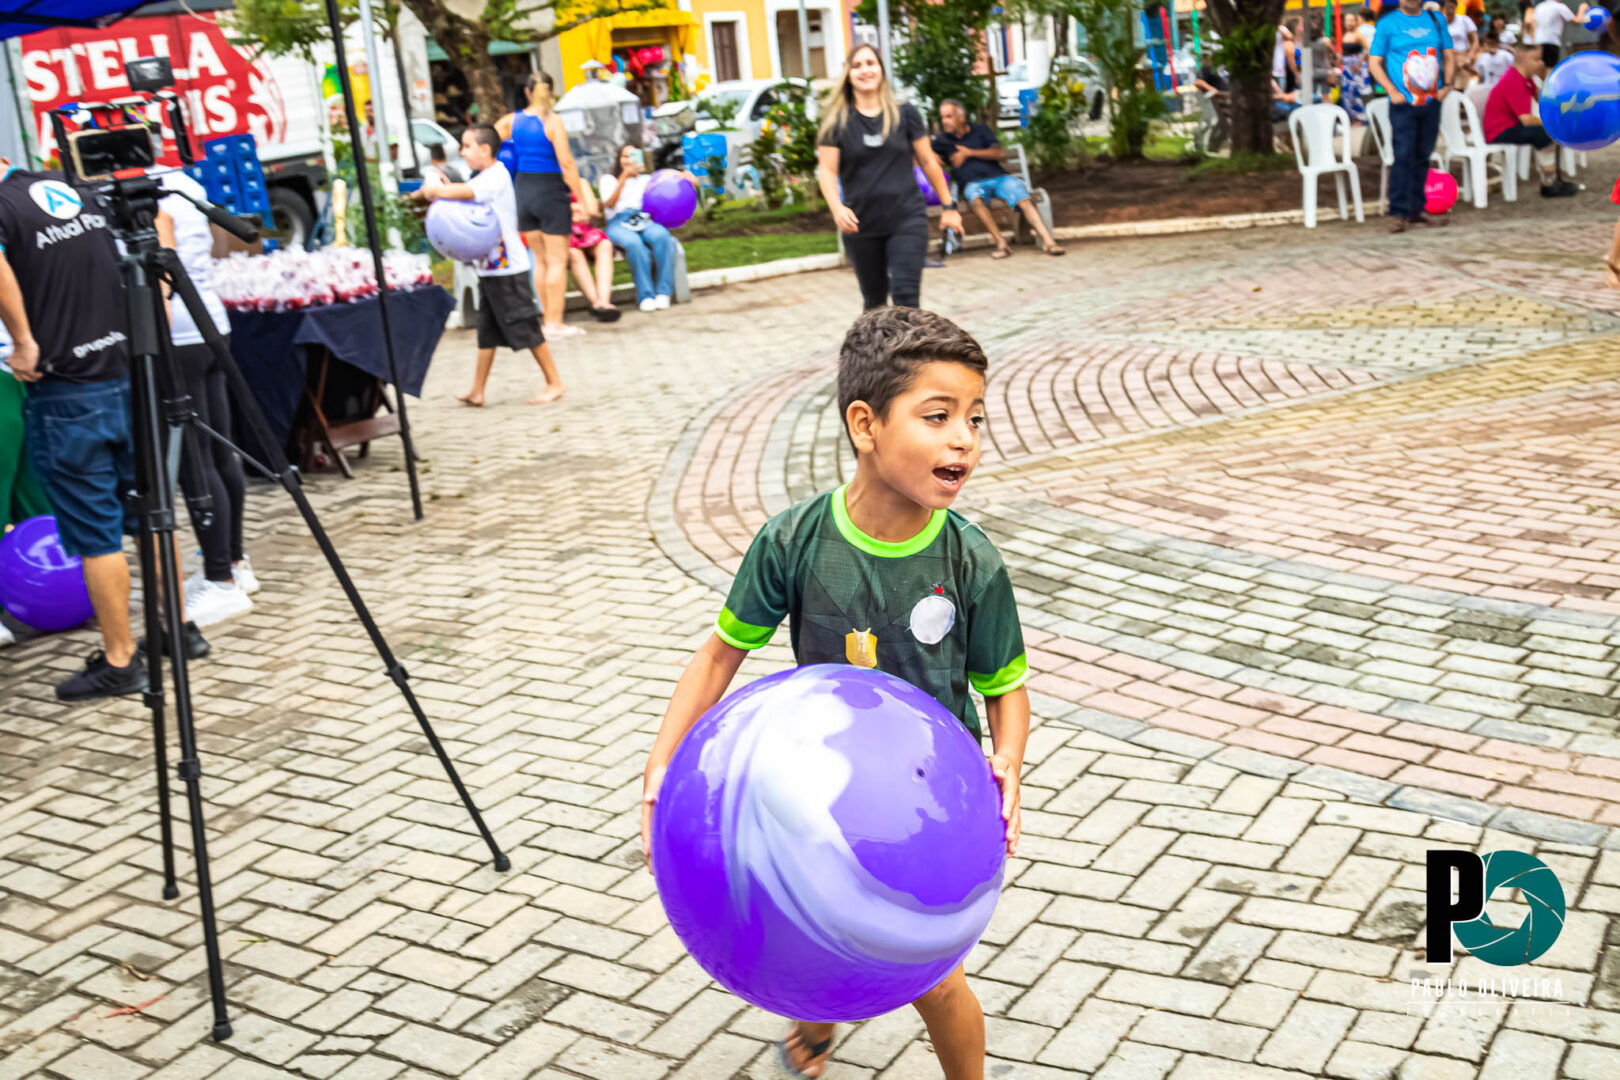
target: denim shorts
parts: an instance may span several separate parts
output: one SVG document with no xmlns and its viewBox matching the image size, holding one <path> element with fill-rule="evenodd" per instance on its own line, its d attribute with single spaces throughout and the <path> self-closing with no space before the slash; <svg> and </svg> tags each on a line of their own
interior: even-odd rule
<svg viewBox="0 0 1620 1080">
<path fill-rule="evenodd" d="M 963 194 L 964 201 L 971 203 L 982 199 L 999 198 L 1010 207 L 1015 207 L 1021 202 L 1029 197 L 1029 190 L 1020 178 L 1009 174 L 971 182 L 966 185 Z"/>
<path fill-rule="evenodd" d="M 61 543 L 67 554 L 84 558 L 119 553 L 124 532 L 135 533 L 135 517 L 126 510 L 126 497 L 136 485 L 128 378 L 89 384 L 76 384 L 47 379 L 29 386 L 25 413 L 29 458 L 55 512 Z"/>
</svg>

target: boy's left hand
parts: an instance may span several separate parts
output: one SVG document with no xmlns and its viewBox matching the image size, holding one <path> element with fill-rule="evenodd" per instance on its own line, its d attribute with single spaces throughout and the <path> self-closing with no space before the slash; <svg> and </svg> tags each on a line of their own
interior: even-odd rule
<svg viewBox="0 0 1620 1080">
<path fill-rule="evenodd" d="M 1001 816 L 1006 824 L 1007 855 L 1015 855 L 1021 834 L 1020 785 L 1019 773 L 1006 756 L 998 754 L 989 758 L 992 771 L 1002 792 Z"/>
</svg>

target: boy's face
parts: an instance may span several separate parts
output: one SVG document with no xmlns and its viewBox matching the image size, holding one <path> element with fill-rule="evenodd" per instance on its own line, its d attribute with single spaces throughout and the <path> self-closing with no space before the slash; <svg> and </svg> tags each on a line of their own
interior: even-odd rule
<svg viewBox="0 0 1620 1080">
<path fill-rule="evenodd" d="M 480 170 L 488 167 L 494 162 L 494 155 L 484 143 L 476 137 L 474 132 L 469 130 L 463 133 L 461 144 L 463 157 L 472 168 Z"/>
<path fill-rule="evenodd" d="M 871 454 L 880 477 L 893 489 L 930 510 L 950 507 L 979 462 L 985 413 L 983 376 L 968 366 L 952 362 L 930 362 L 920 365 L 909 389 L 891 401 L 886 418 L 867 413 L 865 421 L 851 424 L 857 450 Z"/>
</svg>

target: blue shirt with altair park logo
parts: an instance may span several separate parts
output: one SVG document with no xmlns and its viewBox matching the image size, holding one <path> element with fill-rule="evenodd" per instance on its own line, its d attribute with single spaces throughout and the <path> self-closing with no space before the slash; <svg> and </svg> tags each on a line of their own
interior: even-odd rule
<svg viewBox="0 0 1620 1080">
<path fill-rule="evenodd" d="M 969 687 L 988 697 L 1001 696 L 1023 685 L 1029 674 L 1017 608 L 1008 572 L 993 543 L 979 527 L 953 510 L 935 510 L 924 529 L 906 542 L 884 542 L 866 535 L 850 520 L 845 501 L 846 486 L 804 501 L 772 518 L 752 540 L 716 624 L 716 634 L 733 647 L 750 650 L 765 646 L 784 617 L 788 618 L 793 652 L 798 664 L 847 663 L 883 670 L 931 693 L 977 738 L 982 732 Z"/>
</svg>

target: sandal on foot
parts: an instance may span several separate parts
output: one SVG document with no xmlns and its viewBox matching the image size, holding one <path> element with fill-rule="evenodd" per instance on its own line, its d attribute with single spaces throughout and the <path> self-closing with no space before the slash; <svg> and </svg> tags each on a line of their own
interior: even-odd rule
<svg viewBox="0 0 1620 1080">
<path fill-rule="evenodd" d="M 1004 245 L 994 250 L 991 254 L 991 258 L 995 260 L 1003 260 L 1009 257 L 1012 253 L 1009 247 Z"/>
<path fill-rule="evenodd" d="M 779 1062 L 785 1073 L 794 1080 L 816 1080 L 793 1065 L 791 1056 L 787 1046 L 787 1041 L 798 1029 L 776 1042 Z M 809 1056 L 805 1062 L 806 1067 L 813 1065 L 828 1055 L 833 1042 L 832 1037 L 813 1044 L 801 1041 Z"/>
</svg>

